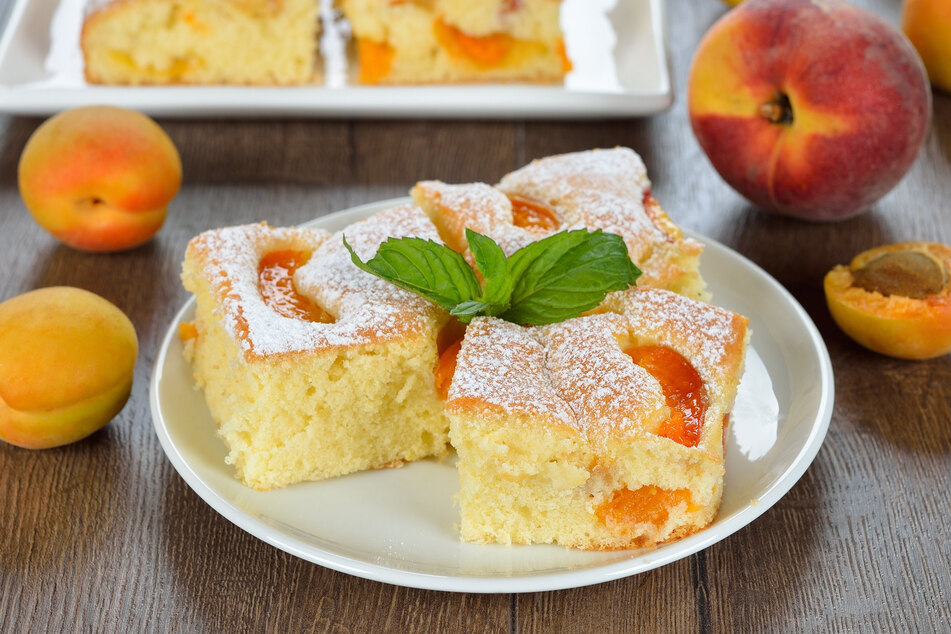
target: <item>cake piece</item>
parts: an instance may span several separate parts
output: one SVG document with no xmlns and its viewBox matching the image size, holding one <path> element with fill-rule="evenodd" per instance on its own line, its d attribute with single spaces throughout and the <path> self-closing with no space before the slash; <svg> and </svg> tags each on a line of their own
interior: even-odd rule
<svg viewBox="0 0 951 634">
<path fill-rule="evenodd" d="M 613 294 L 604 305 L 608 312 L 580 317 L 549 326 L 526 328 L 493 318 L 479 317 L 470 324 L 459 354 L 446 406 L 451 418 L 450 439 L 458 454 L 462 540 L 481 543 L 555 543 L 579 549 L 619 549 L 649 546 L 697 532 L 713 521 L 722 496 L 724 468 L 724 423 L 731 410 L 742 371 L 748 333 L 745 317 L 663 290 L 639 288 Z"/>
<path fill-rule="evenodd" d="M 306 229 L 274 229 L 262 224 L 234 227 L 203 233 L 188 245 L 182 281 L 196 296 L 197 308 L 193 328 L 186 327 L 186 354 L 228 451 L 227 462 L 235 467 L 237 477 L 250 487 L 265 490 L 307 480 L 316 480 L 367 469 L 391 466 L 447 452 L 448 419 L 434 383 L 438 336 L 449 315 L 426 301 L 356 268 L 342 244 L 341 235 Z M 439 237 L 424 213 L 408 205 L 386 211 L 347 228 L 346 239 L 363 258 L 371 258 L 379 244 L 389 236 Z"/>
<path fill-rule="evenodd" d="M 87 10 L 81 37 L 87 82 L 107 84 L 229 84 L 278 85 L 301 84 L 315 81 L 318 28 L 316 0 L 109 0 L 94 0 Z"/>
<path fill-rule="evenodd" d="M 488 0 L 477 2 L 458 0 L 339 0 L 339 5 L 351 26 L 357 49 L 360 82 L 368 84 L 483 82 L 500 81 L 556 82 L 561 80 L 569 68 L 559 23 L 560 0 Z"/>
<path fill-rule="evenodd" d="M 528 243 L 560 231 L 582 228 L 599 229 L 620 235 L 628 246 L 629 254 L 642 273 L 637 285 L 668 289 L 696 299 L 709 299 L 699 269 L 700 243 L 684 236 L 653 197 L 643 162 L 637 154 L 626 148 L 579 152 L 543 158 L 505 176 L 495 188 L 484 184 L 448 185 L 435 180 L 418 183 L 412 193 L 416 203 L 425 209 L 439 229 L 447 245 L 466 255 L 465 227 L 493 238 L 509 254 Z"/>
</svg>

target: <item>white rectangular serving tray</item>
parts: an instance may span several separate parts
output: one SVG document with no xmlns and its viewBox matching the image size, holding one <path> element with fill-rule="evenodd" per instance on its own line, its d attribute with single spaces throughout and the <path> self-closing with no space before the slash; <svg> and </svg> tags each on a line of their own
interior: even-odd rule
<svg viewBox="0 0 951 634">
<path fill-rule="evenodd" d="M 567 50 L 574 67 L 561 85 L 496 84 L 439 86 L 377 87 L 353 85 L 345 60 L 325 69 L 325 82 L 321 85 L 290 87 L 183 86 L 116 87 L 85 83 L 79 37 L 86 0 L 16 0 L 0 44 L 0 112 L 28 115 L 46 115 L 82 105 L 107 104 L 121 106 L 164 117 L 350 117 L 403 118 L 619 118 L 654 114 L 669 107 L 673 99 L 667 53 L 664 0 L 565 0 L 562 15 Z"/>
</svg>

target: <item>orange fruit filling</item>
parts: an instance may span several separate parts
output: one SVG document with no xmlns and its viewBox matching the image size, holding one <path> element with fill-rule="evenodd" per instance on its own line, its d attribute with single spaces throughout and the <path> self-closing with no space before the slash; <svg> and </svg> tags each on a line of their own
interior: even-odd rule
<svg viewBox="0 0 951 634">
<path fill-rule="evenodd" d="M 557 47 L 557 52 L 561 60 L 562 64 L 562 68 L 563 72 L 567 73 L 573 71 L 573 64 L 567 54 L 566 48 L 563 40 L 559 40 Z"/>
<path fill-rule="evenodd" d="M 724 415 L 722 425 L 722 445 L 724 453 L 726 452 L 728 440 L 728 430 L 730 422 L 730 413 Z"/>
<path fill-rule="evenodd" d="M 482 68 L 493 68 L 502 64 L 510 51 L 515 41 L 511 36 L 498 33 L 485 36 L 470 36 L 440 20 L 435 20 L 434 25 L 435 34 L 441 46 L 452 56 L 466 59 Z"/>
<path fill-rule="evenodd" d="M 634 490 L 623 488 L 616 491 L 610 500 L 605 501 L 595 509 L 595 514 L 599 521 L 613 531 L 623 532 L 626 526 L 632 528 L 634 524 L 648 522 L 660 527 L 667 521 L 670 509 L 684 502 L 688 505 L 688 512 L 693 507 L 691 494 L 688 489 L 663 489 L 649 484 Z"/>
<path fill-rule="evenodd" d="M 465 253 L 468 247 L 465 237 L 465 231 L 464 220 L 455 214 L 453 210 L 437 202 L 438 212 L 433 219 L 440 237 L 446 246 L 456 252 L 461 254 Z"/>
<path fill-rule="evenodd" d="M 674 223 L 670 219 L 657 200 L 653 197 L 651 192 L 648 189 L 643 196 L 643 205 L 646 213 L 654 225 L 664 233 L 667 242 L 675 242 L 683 238 L 682 230 Z"/>
<path fill-rule="evenodd" d="M 439 357 L 435 371 L 435 387 L 440 398 L 445 401 L 448 396 L 448 391 L 452 381 L 456 367 L 456 361 L 467 326 L 453 317 L 440 331 L 437 338 L 437 349 Z"/>
<path fill-rule="evenodd" d="M 363 39 L 358 39 L 357 44 L 360 68 L 359 81 L 366 84 L 375 84 L 388 76 L 391 72 L 394 55 L 394 49 L 386 44 Z"/>
<path fill-rule="evenodd" d="M 656 433 L 688 447 L 695 447 L 699 441 L 708 404 L 702 381 L 696 370 L 682 355 L 667 346 L 633 346 L 624 350 L 638 365 L 642 367 L 660 382 L 667 404 L 671 411 L 670 418 L 662 424 Z"/>
<path fill-rule="evenodd" d="M 449 387 L 450 388 L 456 367 L 456 361 L 463 340 L 460 338 L 449 346 L 440 354 L 435 374 L 435 384 L 438 395 L 443 401 L 447 400 Z"/>
<path fill-rule="evenodd" d="M 561 223 L 552 210 L 541 203 L 517 196 L 508 196 L 512 206 L 513 224 L 523 228 L 546 231 L 557 231 Z"/>
<path fill-rule="evenodd" d="M 291 250 L 281 250 L 268 253 L 259 262 L 258 288 L 265 303 L 279 314 L 286 317 L 322 323 L 332 323 L 334 320 L 332 316 L 311 300 L 298 293 L 293 283 L 293 276 L 296 270 L 305 264 L 310 258 L 310 252 Z"/>
<path fill-rule="evenodd" d="M 179 338 L 184 342 L 198 337 L 198 331 L 193 322 L 183 322 L 179 324 L 178 329 Z"/>
</svg>

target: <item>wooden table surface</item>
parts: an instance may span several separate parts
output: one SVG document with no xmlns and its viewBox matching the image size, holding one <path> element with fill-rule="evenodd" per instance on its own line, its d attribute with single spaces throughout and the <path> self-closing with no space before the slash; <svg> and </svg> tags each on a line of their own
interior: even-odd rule
<svg viewBox="0 0 951 634">
<path fill-rule="evenodd" d="M 951 356 L 919 363 L 895 360 L 862 350 L 837 329 L 826 311 L 821 288 L 823 273 L 862 250 L 886 242 L 922 239 L 951 243 L 951 96 L 936 94 L 932 127 L 918 161 L 900 185 L 864 216 L 836 224 L 806 224 L 757 212 L 719 179 L 691 134 L 684 105 L 685 77 L 698 40 L 726 7 L 714 0 L 670 0 L 670 48 L 677 103 L 667 113 L 640 120 L 575 122 L 473 121 L 161 120 L 181 152 L 186 180 L 159 235 L 142 248 L 115 255 L 89 255 L 62 246 L 33 223 L 19 196 L 15 179 L 18 156 L 40 119 L 0 116 L 0 300 L 43 286 L 72 285 L 106 296 L 128 314 L 137 328 L 141 346 L 131 400 L 110 426 L 81 442 L 59 449 L 32 452 L 0 443 L 0 631 L 210 631 L 336 632 L 881 631 L 948 631 L 951 614 Z M 677 222 L 731 246 L 761 266 L 789 289 L 814 319 L 830 351 L 836 379 L 835 410 L 825 443 L 806 475 L 781 501 L 749 526 L 700 553 L 636 576 L 572 590 L 518 595 L 477 595 L 408 589 L 348 576 L 296 558 L 252 537 L 217 514 L 187 486 L 166 457 L 152 428 L 148 391 L 153 362 L 171 318 L 188 297 L 178 279 L 187 240 L 205 229 L 266 219 L 276 225 L 298 223 L 345 207 L 405 194 L 418 178 L 489 182 L 538 156 L 616 144 L 630 146 L 644 156 L 658 199 Z M 898 0 L 866 0 L 862 2 L 897 23 Z"/>
</svg>

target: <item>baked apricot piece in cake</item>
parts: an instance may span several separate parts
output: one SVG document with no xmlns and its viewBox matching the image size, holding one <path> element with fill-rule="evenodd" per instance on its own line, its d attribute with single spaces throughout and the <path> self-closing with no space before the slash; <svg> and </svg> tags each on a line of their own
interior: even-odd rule
<svg viewBox="0 0 951 634">
<path fill-rule="evenodd" d="M 740 315 L 663 290 L 640 288 L 613 294 L 604 304 L 611 312 L 585 316 L 548 326 L 527 328 L 492 318 L 477 318 L 470 324 L 459 352 L 446 406 L 451 418 L 450 438 L 459 456 L 461 539 L 482 543 L 556 543 L 579 549 L 617 549 L 649 546 L 694 533 L 712 522 L 723 492 L 723 422 L 732 407 L 742 370 L 748 337 L 747 320 Z"/>
<path fill-rule="evenodd" d="M 439 334 L 449 315 L 424 300 L 355 268 L 342 243 L 341 235 L 306 229 L 274 229 L 261 224 L 205 232 L 189 243 L 182 280 L 196 296 L 197 308 L 193 328 L 185 328 L 186 352 L 228 452 L 227 461 L 248 486 L 264 490 L 306 480 L 316 480 L 446 453 L 448 422 L 435 383 Z M 387 237 L 417 236 L 437 239 L 434 227 L 420 210 L 408 205 L 388 210 L 346 229 L 346 239 L 361 256 L 369 258 Z"/>
<path fill-rule="evenodd" d="M 639 285 L 668 289 L 696 299 L 708 299 L 699 270 L 700 243 L 684 236 L 653 197 L 643 161 L 627 147 L 574 153 L 543 158 L 507 175 L 494 187 L 483 184 L 450 185 L 436 181 L 419 182 L 412 192 L 415 202 L 427 212 L 439 229 L 446 244 L 466 255 L 464 233 L 469 228 L 492 238 L 509 254 L 531 242 L 561 231 L 580 228 L 597 229 L 620 235 L 627 245 L 630 257 L 643 274 L 638 280 Z"/>
<path fill-rule="evenodd" d="M 570 67 L 566 54 L 559 23 L 560 0 L 484 0 L 477 2 L 458 0 L 340 0 L 339 5 L 350 23 L 355 40 L 360 82 L 370 84 L 512 81 L 559 82 Z"/>
</svg>

